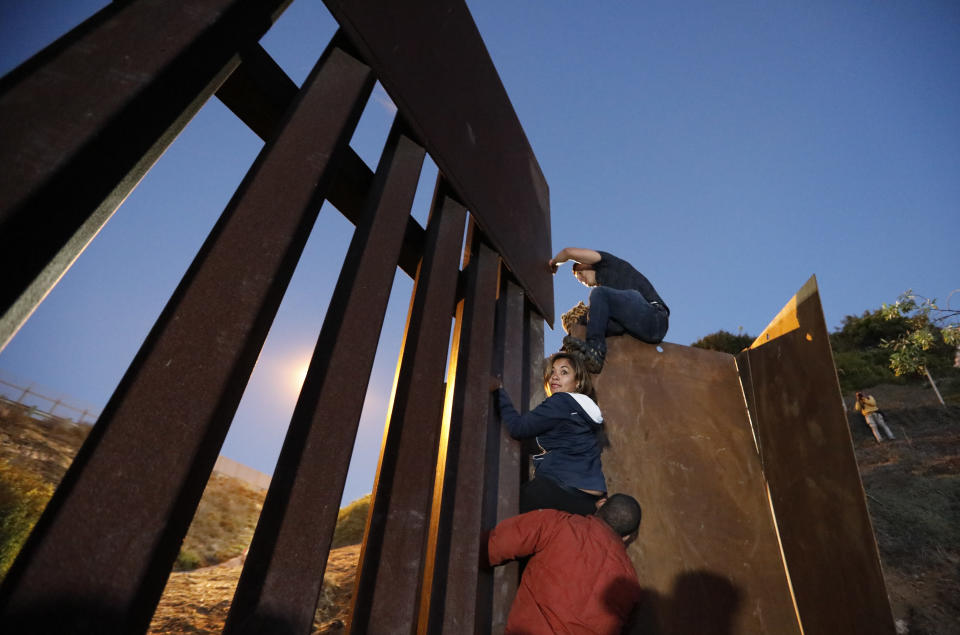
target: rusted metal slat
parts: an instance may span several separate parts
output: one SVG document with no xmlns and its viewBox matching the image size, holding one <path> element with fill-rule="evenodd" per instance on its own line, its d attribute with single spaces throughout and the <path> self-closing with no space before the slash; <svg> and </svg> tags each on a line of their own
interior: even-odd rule
<svg viewBox="0 0 960 635">
<path fill-rule="evenodd" d="M 239 55 L 241 63 L 237 67 L 216 91 L 216 96 L 240 119 L 264 141 L 269 141 L 275 134 L 284 114 L 296 97 L 299 89 L 293 81 L 268 53 L 258 44 L 243 49 Z"/>
<path fill-rule="evenodd" d="M 528 409 L 532 409 L 546 399 L 543 377 L 544 357 L 544 322 L 542 317 L 531 303 L 527 302 L 525 306 L 525 327 L 523 361 L 525 368 L 523 395 L 524 403 Z"/>
<path fill-rule="evenodd" d="M 862 634 L 892 634 L 895 630 L 868 511 L 839 390 L 827 331 L 815 282 L 813 278 L 794 299 L 793 330 L 738 355 L 744 385 L 751 385 L 752 398 L 748 401 L 758 437 L 762 460 L 803 632 L 807 635 L 839 633 Z"/>
<path fill-rule="evenodd" d="M 410 208 L 415 194 L 425 150 L 403 134 L 402 124 L 395 120 L 371 192 L 367 213 L 358 225 L 336 287 L 290 425 L 231 608 L 225 633 L 278 635 L 309 632 L 323 576 L 370 375 Z"/>
<path fill-rule="evenodd" d="M 317 215 L 324 190 L 360 116 L 374 81 L 369 68 L 331 44 L 313 72 L 283 133 L 261 153 L 178 287 L 76 458 L 0 590 L 0 611 L 6 632 L 128 632 L 145 630 L 197 505 L 272 320 Z"/>
<path fill-rule="evenodd" d="M 546 320 L 553 323 L 553 281 L 546 263 L 551 256 L 548 186 L 465 2 L 461 0 L 423 0 L 413 3 L 399 3 L 388 0 L 325 0 L 327 6 L 371 66 L 430 154 L 483 229 Z"/>
<path fill-rule="evenodd" d="M 443 376 L 447 355 L 466 211 L 452 196 L 441 172 L 438 178 L 427 234 L 425 252 L 415 284 L 374 491 L 353 603 L 351 634 L 408 633 L 416 626 L 418 600 L 422 579 L 429 518 L 438 455 L 444 397 Z"/>
<path fill-rule="evenodd" d="M 236 51 L 259 40 L 290 0 L 195 0 L 189 3 L 138 0 L 124 3 L 114 3 L 0 80 L 0 255 L 0 271 L 4 272 L 0 293 L 0 350 L 10 339 L 158 157 L 237 64 Z"/>
<path fill-rule="evenodd" d="M 525 411 L 523 376 L 527 374 L 528 364 L 524 358 L 525 301 L 522 289 L 504 273 L 501 277 L 500 296 L 498 300 L 495 342 L 495 370 L 499 373 L 508 395 L 521 397 L 517 404 L 521 412 Z M 501 424 L 496 406 L 489 413 L 491 434 L 496 438 L 489 443 L 498 453 L 498 457 L 489 459 L 496 469 L 489 469 L 485 475 L 487 479 L 484 521 L 484 527 L 519 514 L 519 489 L 526 462 L 519 442 L 511 437 L 506 427 Z M 502 633 L 506 624 L 506 619 L 517 589 L 519 574 L 517 562 L 494 568 L 491 604 L 491 633 Z"/>
<path fill-rule="evenodd" d="M 241 52 L 241 64 L 220 87 L 215 95 L 259 136 L 266 141 L 271 138 L 284 113 L 297 94 L 297 86 L 274 60 L 257 44 Z M 352 149 L 348 148 L 339 173 L 332 183 L 326 195 L 329 201 L 349 220 L 356 225 L 363 215 L 373 178 L 373 172 Z M 409 217 L 404 231 L 405 237 L 398 265 L 411 277 L 415 277 L 422 251 L 424 230 L 413 217 Z"/>
<path fill-rule="evenodd" d="M 458 336 L 451 354 L 451 366 L 455 363 L 453 400 L 450 409 L 446 461 L 442 471 L 442 492 L 439 509 L 432 581 L 427 578 L 424 599 L 429 598 L 429 615 L 421 613 L 420 624 L 437 633 L 489 632 L 490 606 L 477 607 L 480 587 L 488 589 L 484 594 L 488 598 L 493 575 L 489 569 L 478 570 L 483 516 L 485 472 L 497 468 L 496 453 L 491 458 L 487 445 L 491 399 L 489 390 L 499 262 L 499 256 L 485 243 L 477 225 L 471 221 L 464 301 L 457 306 Z"/>
<path fill-rule="evenodd" d="M 522 359 L 524 363 L 522 401 L 523 407 L 529 410 L 534 408 L 545 400 L 546 396 L 543 379 L 544 355 L 544 321 L 532 304 L 528 300 L 524 306 L 524 346 Z M 521 443 L 522 452 L 521 467 L 521 484 L 530 479 L 530 456 L 541 451 L 535 439 L 528 439 Z"/>
</svg>

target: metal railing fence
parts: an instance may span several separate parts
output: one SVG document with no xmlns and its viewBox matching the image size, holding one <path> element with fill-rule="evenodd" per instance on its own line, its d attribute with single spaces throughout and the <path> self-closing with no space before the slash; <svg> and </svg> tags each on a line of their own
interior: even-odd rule
<svg viewBox="0 0 960 635">
<path fill-rule="evenodd" d="M 92 407 L 79 405 L 64 396 L 53 396 L 44 394 L 40 391 L 44 389 L 32 384 L 26 386 L 0 379 L 0 400 L 4 400 L 30 409 L 31 417 L 69 419 L 79 424 L 90 423 L 94 422 L 99 413 Z M 64 411 L 69 411 L 76 414 L 71 414 Z"/>
</svg>

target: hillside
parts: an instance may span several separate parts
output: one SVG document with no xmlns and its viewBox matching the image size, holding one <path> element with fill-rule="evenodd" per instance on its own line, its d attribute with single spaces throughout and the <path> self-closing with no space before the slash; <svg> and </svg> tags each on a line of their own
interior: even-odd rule
<svg viewBox="0 0 960 635">
<path fill-rule="evenodd" d="M 877 386 L 867 391 L 877 397 L 896 440 L 877 444 L 861 415 L 851 411 L 848 415 L 856 455 L 878 544 L 886 584 L 895 618 L 904 622 L 911 635 L 950 635 L 956 633 L 960 618 L 960 405 L 939 406 L 929 389 L 905 386 Z"/>
<path fill-rule="evenodd" d="M 30 418 L 24 410 L 13 405 L 5 405 L 0 411 L 0 511 L 5 511 L 0 529 L 0 576 L 4 574 L 20 545 L 64 474 L 91 427 L 60 419 L 38 420 Z M 254 531 L 265 492 L 249 486 L 244 481 L 214 473 L 208 483 L 195 516 L 174 566 L 174 570 L 186 570 L 220 563 L 240 555 L 249 543 Z"/>
<path fill-rule="evenodd" d="M 0 401 L 0 579 L 5 574 L 25 539 L 91 428 L 61 419 L 36 420 L 29 417 L 23 408 Z"/>
<path fill-rule="evenodd" d="M 242 554 L 252 537 L 266 492 L 249 486 L 238 479 L 214 473 L 207 485 L 151 625 L 150 633 L 220 633 L 242 568 Z M 3 404 L 0 410 L 0 579 L 6 570 L 91 428 L 60 419 L 34 420 L 20 407 Z M 316 617 L 317 633 L 337 633 L 342 631 L 348 611 L 361 540 L 370 499 L 369 494 L 340 510 Z"/>
</svg>

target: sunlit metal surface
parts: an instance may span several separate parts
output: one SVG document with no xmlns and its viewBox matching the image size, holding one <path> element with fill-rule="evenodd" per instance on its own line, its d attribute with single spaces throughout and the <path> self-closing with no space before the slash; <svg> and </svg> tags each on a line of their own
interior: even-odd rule
<svg viewBox="0 0 960 635">
<path fill-rule="evenodd" d="M 377 70 L 379 79 L 450 183 L 528 294 L 528 298 L 548 322 L 553 324 L 553 287 L 546 263 L 551 256 L 549 188 L 465 3 L 446 0 L 427 0 L 399 3 L 388 0 L 325 0 L 326 5 L 367 61 Z"/>
<path fill-rule="evenodd" d="M 763 468 L 769 487 L 798 609 L 805 633 L 894 634 L 892 614 L 883 580 L 876 543 L 869 516 L 838 383 L 816 283 L 813 277 L 768 328 L 780 335 L 737 355 L 756 428 Z M 797 326 L 784 329 L 777 321 Z"/>
</svg>

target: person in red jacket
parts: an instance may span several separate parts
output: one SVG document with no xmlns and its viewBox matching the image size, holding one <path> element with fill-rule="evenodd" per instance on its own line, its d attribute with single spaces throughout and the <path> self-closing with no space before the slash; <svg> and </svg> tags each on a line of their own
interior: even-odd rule
<svg viewBox="0 0 960 635">
<path fill-rule="evenodd" d="M 510 560 L 530 556 L 509 614 L 505 633 L 517 635 L 578 634 L 614 635 L 620 634 L 641 594 L 640 584 L 625 547 L 636 537 L 641 517 L 641 508 L 636 500 L 626 494 L 614 494 L 590 517 L 549 509 L 541 509 L 504 520 L 493 529 L 487 541 L 488 557 L 491 566 Z"/>
</svg>

